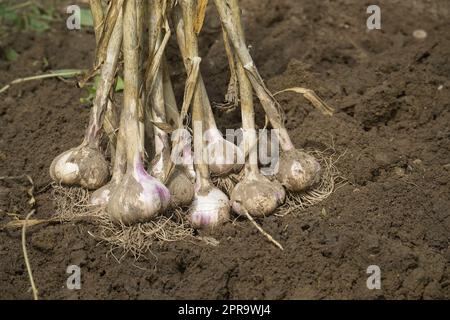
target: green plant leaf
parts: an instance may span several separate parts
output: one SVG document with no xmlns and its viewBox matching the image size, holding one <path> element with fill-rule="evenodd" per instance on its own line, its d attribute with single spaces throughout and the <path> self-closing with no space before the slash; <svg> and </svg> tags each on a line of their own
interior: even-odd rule
<svg viewBox="0 0 450 320">
<path fill-rule="evenodd" d="M 115 88 L 115 92 L 119 92 L 124 90 L 124 81 L 122 77 L 118 76 L 116 86 Z"/>
<path fill-rule="evenodd" d="M 91 9 L 82 8 L 80 14 L 81 14 L 81 18 L 80 22 L 82 26 L 91 27 L 93 27 L 94 24 L 92 14 L 90 10 Z"/>
<path fill-rule="evenodd" d="M 36 17 L 31 17 L 29 21 L 29 27 L 30 29 L 38 32 L 42 32 L 47 30 L 50 29 L 50 25 L 46 22 Z"/>
<path fill-rule="evenodd" d="M 1 11 L 0 10 L 0 14 L 1 18 L 6 20 L 6 21 L 15 23 L 19 20 L 20 20 L 19 16 L 15 12 L 5 9 Z"/>
<path fill-rule="evenodd" d="M 43 68 L 46 69 L 49 67 L 49 62 L 48 60 L 44 55 L 43 60 Z"/>
<path fill-rule="evenodd" d="M 13 62 L 17 60 L 19 55 L 15 50 L 11 48 L 7 48 L 5 51 L 5 55 L 7 60 L 11 62 Z"/>
<path fill-rule="evenodd" d="M 37 4 L 32 1 L 26 2 L 17 4 L 19 5 L 8 6 L 4 4 L 0 4 L 0 25 L 1 29 L 10 28 L 12 27 L 24 30 L 32 30 L 38 32 L 42 32 L 50 29 L 50 22 L 54 21 L 57 14 L 54 7 L 50 6 L 45 7 Z"/>
<path fill-rule="evenodd" d="M 96 93 L 100 79 L 100 76 L 98 75 L 92 80 L 94 81 L 85 86 L 85 88 L 87 92 L 87 96 L 80 98 L 80 102 L 83 104 L 91 104 L 94 99 L 96 95 Z"/>
</svg>

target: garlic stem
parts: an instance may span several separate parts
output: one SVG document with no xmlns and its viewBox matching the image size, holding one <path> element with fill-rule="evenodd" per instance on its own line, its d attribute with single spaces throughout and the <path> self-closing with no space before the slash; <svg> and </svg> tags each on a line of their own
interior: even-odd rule
<svg viewBox="0 0 450 320">
<path fill-rule="evenodd" d="M 200 83 L 200 76 L 197 80 L 197 85 L 195 88 L 193 100 L 192 116 L 194 135 L 195 164 L 200 190 L 209 189 L 211 185 L 209 178 L 210 175 L 208 166 L 204 161 L 204 146 L 203 142 L 204 124 L 204 109 L 202 105 L 204 101 L 201 88 L 198 84 Z M 195 17 L 195 8 L 193 0 L 185 0 L 180 3 L 182 10 L 182 19 L 184 22 L 184 42 L 180 43 L 181 50 L 184 57 L 185 64 L 188 65 L 188 69 L 189 71 L 191 61 L 198 57 L 198 45 L 194 29 L 194 24 L 193 17 Z"/>
<path fill-rule="evenodd" d="M 237 76 L 239 86 L 239 90 L 242 118 L 242 125 L 244 132 L 244 154 L 248 154 L 248 158 L 246 164 L 246 171 L 255 174 L 259 174 L 257 147 L 257 139 L 255 127 L 255 116 L 253 100 L 253 90 L 252 85 L 242 64 L 238 57 L 235 57 L 237 71 L 234 72 Z M 236 22 L 238 35 L 241 38 L 245 40 L 244 32 L 242 27 L 240 11 L 237 0 L 232 0 L 232 15 Z M 228 36 L 224 30 L 227 40 Z"/>
<path fill-rule="evenodd" d="M 163 79 L 164 93 L 165 109 L 166 113 L 167 121 L 171 126 L 178 129 L 183 128 L 183 124 L 181 121 L 180 114 L 178 110 L 177 103 L 172 83 L 171 79 L 168 65 L 167 61 L 165 57 L 163 57 L 162 65 L 163 69 Z"/>
<path fill-rule="evenodd" d="M 90 0 L 90 6 L 93 19 L 93 23 L 95 36 L 97 44 L 99 43 L 101 36 L 101 32 L 103 25 L 103 21 L 104 17 L 102 5 L 102 0 Z"/>
<path fill-rule="evenodd" d="M 108 47 L 113 30 L 115 25 L 117 25 L 117 20 L 119 15 L 122 10 L 123 6 L 125 0 L 117 0 L 109 2 L 107 10 L 105 12 L 105 17 L 101 26 L 101 32 L 98 32 L 99 36 L 98 44 L 97 45 L 94 65 L 93 72 L 89 73 L 87 77 L 80 82 L 85 83 L 87 79 L 90 79 L 97 69 L 97 68 L 101 66 L 106 56 L 107 47 Z"/>
<path fill-rule="evenodd" d="M 101 69 L 100 81 L 97 90 L 96 95 L 90 115 L 90 120 L 83 143 L 84 145 L 88 145 L 93 148 L 98 148 L 100 142 L 102 125 L 103 125 L 104 117 L 109 101 L 109 95 L 112 89 L 114 83 L 122 41 L 122 12 L 121 10 L 117 20 L 107 48 L 106 57 Z"/>
<path fill-rule="evenodd" d="M 257 138 L 255 128 L 255 119 L 253 101 L 253 92 L 251 83 L 243 66 L 241 61 L 236 57 L 237 73 L 238 78 L 244 135 L 244 142 L 245 150 L 249 157 L 246 163 L 246 170 L 244 179 L 236 185 L 231 194 L 231 203 L 234 211 L 240 214 L 259 216 L 265 216 L 273 213 L 278 206 L 284 202 L 285 198 L 285 192 L 283 187 L 279 183 L 269 180 L 260 174 L 258 165 L 257 144 Z M 241 22 L 241 15 L 237 0 L 231 0 L 230 4 L 232 16 L 237 26 L 236 30 L 240 38 L 245 39 L 244 33 Z"/>
<path fill-rule="evenodd" d="M 193 164 L 193 160 L 190 133 L 184 128 L 179 111 L 178 112 L 177 104 L 172 84 L 166 59 L 163 57 L 163 75 L 164 97 L 166 114 L 168 123 L 178 130 L 178 136 L 172 138 L 172 143 L 173 157 L 178 157 L 180 150 L 182 154 L 182 165 L 187 171 L 191 179 L 195 179 L 195 172 Z"/>
<path fill-rule="evenodd" d="M 153 162 L 151 171 L 153 176 L 157 177 L 161 181 L 165 181 L 168 167 L 170 159 L 169 140 L 168 134 L 156 126 L 154 126 L 155 152 L 155 157 Z M 154 122 L 161 123 L 166 123 L 166 117 L 164 97 L 163 76 L 163 72 L 160 61 L 155 72 L 154 86 L 145 89 L 150 93 L 150 101 L 152 118 Z M 149 46 L 149 51 L 152 52 L 151 57 L 155 57 L 155 53 L 162 44 L 162 19 L 164 14 L 162 6 L 158 1 L 151 1 L 150 6 Z"/>
<path fill-rule="evenodd" d="M 277 129 L 277 133 L 280 141 L 281 147 L 286 151 L 294 149 L 294 146 L 288 134 L 284 124 L 283 113 L 278 103 L 267 88 L 264 83 L 249 52 L 242 34 L 240 32 L 232 13 L 232 5 L 231 0 L 214 0 L 218 12 L 223 25 L 237 54 L 238 57 L 245 69 L 255 91 L 274 129 Z"/>
<path fill-rule="evenodd" d="M 229 65 L 230 73 L 230 78 L 227 90 L 225 97 L 226 102 L 232 103 L 236 105 L 238 104 L 238 85 L 237 66 L 237 61 L 239 61 L 235 56 L 232 49 L 227 33 L 222 25 L 222 33 L 224 44 L 225 49 Z"/>
<path fill-rule="evenodd" d="M 134 170 L 137 161 L 142 160 L 140 144 L 140 138 L 138 114 L 139 96 L 139 75 L 138 71 L 139 55 L 138 50 L 137 23 L 136 0 L 127 0 L 125 4 L 125 10 L 123 22 L 124 35 L 123 42 L 124 66 L 124 105 L 121 117 L 119 135 L 123 133 L 127 147 L 127 172 Z"/>
<path fill-rule="evenodd" d="M 118 126 L 118 112 L 117 108 L 109 98 L 107 105 L 103 123 L 103 128 L 110 141 L 110 146 L 111 161 L 113 168 L 115 163 L 116 143 L 116 130 Z M 102 0 L 90 0 L 90 7 L 93 18 L 94 34 L 95 32 L 96 44 L 98 45 L 102 35 L 104 20 L 104 13 L 103 11 Z M 118 21 L 121 28 L 122 21 Z M 119 46 L 119 55 L 120 53 L 120 45 Z"/>
<path fill-rule="evenodd" d="M 124 140 L 126 144 L 127 166 L 126 173 L 122 180 L 113 191 L 106 207 L 106 211 L 113 221 L 128 224 L 148 221 L 165 210 L 170 203 L 170 192 L 164 185 L 145 171 L 143 164 L 142 134 L 139 125 L 139 115 L 140 89 L 139 62 L 139 50 L 137 50 L 139 39 L 137 35 L 139 11 L 143 7 L 137 5 L 137 0 L 127 0 L 124 9 L 124 38 L 123 43 L 124 65 L 124 108 L 122 112 L 119 135 L 124 135 Z"/>
<path fill-rule="evenodd" d="M 184 22 L 184 18 L 182 17 L 182 13 L 178 6 L 176 6 L 173 11 L 174 15 L 175 25 L 178 43 L 179 45 L 183 61 L 187 70 L 189 70 L 189 56 L 187 52 L 187 48 Z M 199 72 L 197 85 L 201 92 L 204 111 L 207 118 L 205 125 L 206 125 L 205 131 L 209 129 L 216 129 L 217 127 L 212 110 L 211 104 L 209 100 L 205 84 L 202 77 Z"/>
<path fill-rule="evenodd" d="M 194 142 L 196 177 L 196 182 L 194 200 L 191 206 L 189 214 L 189 220 L 194 228 L 214 228 L 229 220 L 229 216 L 230 206 L 228 197 L 221 191 L 213 186 L 209 179 L 209 166 L 204 162 L 205 148 L 203 139 L 204 127 L 204 118 L 205 116 L 203 107 L 205 95 L 200 85 L 200 77 L 196 77 L 197 84 L 194 88 L 192 114 L 194 137 Z M 195 63 L 199 63 L 197 37 L 194 31 L 194 24 L 193 19 L 196 15 L 194 0 L 185 0 L 179 3 L 182 9 L 182 19 L 177 19 L 181 22 L 184 21 L 184 41 L 180 43 L 180 47 L 185 47 L 181 51 L 185 51 L 184 58 L 187 70 L 191 70 Z"/>
<path fill-rule="evenodd" d="M 203 109 L 205 138 L 207 141 L 205 148 L 205 156 L 207 156 L 209 169 L 212 173 L 219 175 L 225 175 L 231 172 L 236 172 L 242 168 L 241 158 L 243 157 L 240 149 L 235 145 L 225 139 L 217 128 L 216 124 L 203 80 L 199 71 L 197 86 L 200 92 Z M 194 63 L 194 59 L 187 54 L 187 49 L 189 45 L 187 42 L 187 37 L 184 30 L 186 29 L 185 23 L 185 15 L 181 16 L 180 10 L 175 7 L 174 14 L 175 23 L 180 50 L 187 70 L 191 70 L 190 63 Z M 198 42 L 196 34 L 193 32 L 192 40 L 198 49 Z M 194 147 L 195 154 L 197 149 Z M 198 56 L 196 59 L 200 59 Z"/>
<path fill-rule="evenodd" d="M 137 45 L 136 49 L 139 53 L 138 60 L 138 83 L 141 84 L 143 83 L 145 70 L 144 69 L 145 53 L 147 48 L 145 46 L 147 39 L 146 34 L 146 30 L 148 23 L 148 16 L 147 18 L 148 10 L 148 1 L 144 0 L 136 0 L 136 23 Z M 138 124 L 140 140 L 140 146 L 142 154 L 144 154 L 145 148 L 145 114 L 144 107 L 146 103 L 146 98 L 144 93 L 141 93 L 139 98 L 138 111 Z"/>
</svg>

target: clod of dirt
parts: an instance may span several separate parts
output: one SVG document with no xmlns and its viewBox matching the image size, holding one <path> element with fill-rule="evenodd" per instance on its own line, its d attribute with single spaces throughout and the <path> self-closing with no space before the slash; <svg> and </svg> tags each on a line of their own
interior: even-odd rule
<svg viewBox="0 0 450 320">
<path fill-rule="evenodd" d="M 57 236 L 53 228 L 50 228 L 46 230 L 45 229 L 34 234 L 33 235 L 31 239 L 31 242 L 34 248 L 41 251 L 46 252 L 51 252 L 55 247 L 57 243 Z"/>
</svg>

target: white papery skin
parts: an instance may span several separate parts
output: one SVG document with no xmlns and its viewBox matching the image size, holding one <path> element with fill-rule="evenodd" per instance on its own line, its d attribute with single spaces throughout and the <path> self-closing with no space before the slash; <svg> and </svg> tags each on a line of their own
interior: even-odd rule
<svg viewBox="0 0 450 320">
<path fill-rule="evenodd" d="M 196 192 L 189 214 L 189 220 L 194 228 L 199 229 L 210 229 L 219 226 L 230 219 L 230 209 L 229 200 L 226 194 L 225 194 L 220 190 L 212 186 L 207 192 L 202 193 Z"/>
<path fill-rule="evenodd" d="M 97 149 L 82 145 L 64 152 L 58 156 L 53 160 L 49 171 L 51 177 L 55 182 L 70 186 L 74 185 L 83 187 L 87 189 L 94 190 L 102 186 L 107 182 L 109 175 L 109 171 L 108 164 L 99 150 Z"/>
<path fill-rule="evenodd" d="M 194 167 L 194 161 L 192 153 L 191 145 L 190 144 L 186 144 L 183 148 L 183 163 L 185 168 L 188 173 L 190 178 L 195 182 L 196 174 Z"/>
<path fill-rule="evenodd" d="M 160 213 L 166 210 L 169 205 L 170 199 L 170 191 L 160 181 L 150 175 L 145 171 L 141 162 L 138 160 L 132 172 L 128 172 L 120 183 L 111 194 L 110 199 L 107 205 L 106 210 L 114 222 L 122 223 L 126 225 L 130 225 L 136 223 L 149 221 Z"/>
<path fill-rule="evenodd" d="M 50 174 L 53 180 L 57 180 L 65 184 L 75 184 L 78 179 L 79 169 L 78 164 L 69 161 L 69 159 L 72 155 L 73 151 L 72 150 L 68 150 L 53 160 L 51 167 Z"/>
<path fill-rule="evenodd" d="M 181 148 L 182 157 L 181 164 L 185 169 L 192 181 L 195 181 L 196 175 L 194 167 L 194 159 L 192 149 L 192 138 L 190 134 L 186 129 L 181 129 L 183 130 L 178 130 L 174 131 L 174 141 L 179 141 L 178 148 Z"/>
<path fill-rule="evenodd" d="M 117 184 L 111 182 L 97 190 L 91 195 L 90 204 L 97 206 L 103 206 L 107 204 L 110 198 L 112 191 L 116 188 Z"/>
<path fill-rule="evenodd" d="M 226 175 L 235 172 L 239 172 L 243 166 L 243 153 L 239 147 L 223 138 L 223 137 L 219 130 L 215 128 L 211 128 L 205 132 L 206 148 L 206 153 L 208 157 L 208 163 L 211 173 L 218 175 Z"/>
</svg>

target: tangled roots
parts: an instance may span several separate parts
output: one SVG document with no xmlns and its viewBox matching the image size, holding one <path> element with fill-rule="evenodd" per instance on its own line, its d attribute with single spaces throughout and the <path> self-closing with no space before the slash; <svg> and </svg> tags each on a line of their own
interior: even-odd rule
<svg viewBox="0 0 450 320">
<path fill-rule="evenodd" d="M 102 243 L 107 243 L 110 247 L 110 253 L 119 261 L 129 253 L 137 259 L 151 250 L 151 246 L 158 241 L 167 242 L 171 242 L 183 240 L 193 236 L 194 230 L 184 221 L 182 210 L 178 208 L 174 209 L 166 216 L 160 216 L 150 222 L 137 224 L 132 226 L 126 226 L 122 224 L 113 223 L 103 207 L 98 206 L 94 206 L 89 203 L 91 193 L 83 188 L 75 187 L 67 187 L 55 184 L 53 186 L 52 195 L 56 208 L 56 214 L 53 219 L 65 222 L 84 220 L 89 221 L 95 228 L 88 233 Z M 118 251 L 121 252 L 119 259 L 116 254 Z"/>
<path fill-rule="evenodd" d="M 230 174 L 226 176 L 218 176 L 212 175 L 211 180 L 214 185 L 215 186 L 228 195 L 230 195 L 237 183 L 242 180 L 245 174 L 245 169 L 243 169 L 238 173 L 236 173 Z"/>
<path fill-rule="evenodd" d="M 325 200 L 336 190 L 345 185 L 347 180 L 343 177 L 335 165 L 343 155 L 337 155 L 334 149 L 330 148 L 323 151 L 305 151 L 316 158 L 319 162 L 322 168 L 321 180 L 311 188 L 305 191 L 299 193 L 287 192 L 285 204 L 279 208 L 276 213 L 277 216 L 285 216 L 292 213 L 296 214 L 307 208 L 315 205 Z"/>
<path fill-rule="evenodd" d="M 193 236 L 194 230 L 186 224 L 183 218 L 183 213 L 178 209 L 173 209 L 171 216 L 160 216 L 149 222 L 136 224 L 129 226 L 122 224 L 114 224 L 106 214 L 101 215 L 97 221 L 98 225 L 98 230 L 94 233 L 90 232 L 90 235 L 110 246 L 110 253 L 119 261 L 129 253 L 137 260 L 144 254 L 151 251 L 152 246 L 156 241 L 165 242 L 171 242 L 184 240 Z M 121 250 L 121 255 L 119 258 L 116 254 L 117 250 Z"/>
<path fill-rule="evenodd" d="M 98 217 L 102 214 L 101 208 L 90 205 L 89 201 L 91 193 L 87 190 L 83 188 L 73 186 L 69 187 L 54 183 L 52 187 L 51 195 L 56 208 L 56 216 L 53 218 L 58 218 L 60 221 L 65 222 L 77 220 L 85 218 L 86 219 Z"/>
</svg>

